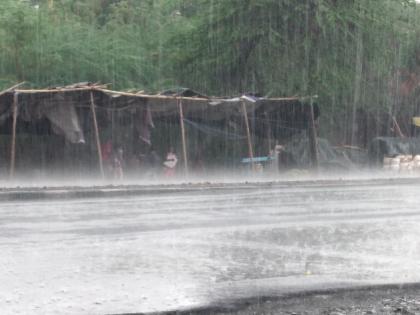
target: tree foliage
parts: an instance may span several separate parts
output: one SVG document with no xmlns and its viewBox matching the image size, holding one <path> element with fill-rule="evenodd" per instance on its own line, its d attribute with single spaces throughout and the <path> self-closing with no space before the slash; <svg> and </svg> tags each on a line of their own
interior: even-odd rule
<svg viewBox="0 0 420 315">
<path fill-rule="evenodd" d="M 355 107 L 382 108 L 390 111 L 395 110 L 395 96 L 390 86 L 401 69 L 417 75 L 420 65 L 419 50 L 419 7 L 414 0 L 368 0 L 116 0 L 1 0 L 0 5 L 0 88 L 24 80 L 35 86 L 61 85 L 79 81 L 99 81 L 112 84 L 114 88 L 135 88 L 155 91 L 174 86 L 187 86 L 205 93 L 226 95 L 251 91 L 270 96 L 311 95 L 317 94 L 323 110 L 324 125 L 330 131 L 341 127 L 339 117 L 353 111 Z"/>
</svg>

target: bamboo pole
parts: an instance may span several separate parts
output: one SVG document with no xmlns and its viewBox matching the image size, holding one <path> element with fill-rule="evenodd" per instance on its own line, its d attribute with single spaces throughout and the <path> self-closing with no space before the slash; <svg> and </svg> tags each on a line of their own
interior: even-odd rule
<svg viewBox="0 0 420 315">
<path fill-rule="evenodd" d="M 153 99 L 178 99 L 195 101 L 200 102 L 208 103 L 212 101 L 222 101 L 220 102 L 226 101 L 226 99 L 218 97 L 211 98 L 195 97 L 178 96 L 164 95 L 154 95 L 135 93 L 125 92 L 112 90 L 100 87 L 91 86 L 93 90 L 100 91 L 107 94 L 113 94 L 118 95 L 135 97 Z M 265 101 L 296 101 L 309 99 L 312 97 L 317 97 L 316 94 L 315 96 L 293 97 L 288 97 L 268 98 L 264 98 Z"/>
<path fill-rule="evenodd" d="M 186 138 L 184 120 L 183 109 L 182 100 L 180 99 L 177 100 L 179 109 L 179 115 L 181 130 L 182 143 L 183 155 L 184 163 L 185 175 L 188 179 L 189 174 L 188 161 L 187 151 L 186 144 Z"/>
<path fill-rule="evenodd" d="M 245 103 L 246 102 L 242 101 L 242 107 L 245 123 L 246 128 L 248 145 L 249 157 L 251 160 L 251 167 L 253 171 L 255 170 L 254 159 L 254 154 L 253 149 L 251 136 L 248 118 L 248 116 Z"/>
<path fill-rule="evenodd" d="M 403 139 L 406 138 L 406 137 L 402 131 L 395 117 L 393 116 L 392 115 L 392 120 L 394 125 L 395 131 L 398 136 L 398 137 Z"/>
<path fill-rule="evenodd" d="M 190 100 L 200 102 L 204 102 L 206 103 L 211 101 L 212 100 L 208 98 L 196 97 L 174 96 L 160 95 L 138 94 L 134 93 L 117 91 L 101 88 L 99 88 L 93 87 L 92 89 L 103 92 L 103 93 L 108 94 L 112 94 L 124 96 L 143 98 L 150 99 L 154 99 L 159 100 L 157 99 L 166 100 L 180 100 L 178 99 L 186 100 Z"/>
<path fill-rule="evenodd" d="M 15 90 L 21 94 L 26 94 L 61 93 L 69 92 L 90 91 L 98 91 L 102 92 L 106 94 L 111 94 L 132 97 L 136 97 L 145 99 L 168 100 L 180 99 L 185 100 L 191 100 L 191 101 L 207 103 L 214 101 L 219 101 L 223 103 L 225 101 L 230 104 L 226 99 L 217 97 L 213 98 L 195 97 L 176 96 L 164 95 L 153 95 L 127 92 L 111 90 L 103 87 L 106 85 L 97 85 L 95 86 L 90 86 L 71 88 L 44 89 L 17 89 Z M 316 98 L 316 94 L 315 96 L 293 97 L 264 98 L 265 102 L 276 101 L 302 101 L 307 99 Z M 23 85 L 22 83 L 17 86 Z"/>
<path fill-rule="evenodd" d="M 14 178 L 15 171 L 15 167 L 16 147 L 16 130 L 18 111 L 18 93 L 14 93 L 13 100 L 12 117 L 13 121 L 12 126 L 12 137 L 10 157 L 10 174 L 9 172 L 10 180 Z"/>
<path fill-rule="evenodd" d="M 268 148 L 268 152 L 270 155 L 271 150 L 273 149 L 272 146 L 272 134 L 270 121 L 268 112 L 266 112 L 264 113 L 266 120 L 267 126 L 267 130 Z"/>
<path fill-rule="evenodd" d="M 319 165 L 318 148 L 316 129 L 315 124 L 314 112 L 313 101 L 311 97 L 310 102 L 310 104 L 308 116 L 308 129 L 309 147 L 311 159 L 312 167 L 316 170 L 317 170 Z"/>
<path fill-rule="evenodd" d="M 63 93 L 70 92 L 87 91 L 91 91 L 95 88 L 87 86 L 89 87 L 70 88 L 66 88 L 48 89 L 16 89 L 15 91 L 19 93 L 20 94 L 46 94 Z"/>
<path fill-rule="evenodd" d="M 91 91 L 90 95 L 91 105 L 91 110 L 93 118 L 95 136 L 97 148 L 98 158 L 100 170 L 101 175 L 104 180 L 105 177 L 103 163 L 103 162 L 100 139 L 98 126 L 96 114 L 93 92 Z"/>
</svg>

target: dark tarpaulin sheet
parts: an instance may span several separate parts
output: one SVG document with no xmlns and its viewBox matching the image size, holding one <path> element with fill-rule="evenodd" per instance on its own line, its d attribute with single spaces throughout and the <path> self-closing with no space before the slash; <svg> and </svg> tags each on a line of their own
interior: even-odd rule
<svg viewBox="0 0 420 315">
<path fill-rule="evenodd" d="M 76 114 L 75 107 L 90 107 L 90 95 L 93 95 L 96 109 L 116 111 L 135 110 L 140 113 L 137 124 L 138 131 L 145 142 L 150 142 L 150 128 L 154 128 L 152 119 L 167 118 L 179 120 L 179 103 L 183 105 L 184 118 L 194 121 L 198 120 L 209 123 L 226 120 L 237 120 L 243 121 L 243 103 L 256 134 L 264 134 L 266 129 L 261 127 L 263 123 L 267 124 L 267 116 L 274 117 L 272 129 L 275 137 L 279 120 L 284 128 L 290 127 L 305 129 L 308 123 L 307 119 L 310 105 L 296 98 L 266 98 L 247 95 L 231 98 L 216 98 L 204 96 L 188 90 L 182 91 L 183 95 L 150 95 L 120 92 L 99 88 L 81 87 L 77 90 L 68 88 L 40 90 L 16 90 L 19 94 L 19 108 L 27 107 L 26 121 L 47 117 L 52 124 L 55 131 L 64 135 L 70 142 L 78 142 L 83 141 L 83 134 Z M 11 116 L 11 112 L 14 90 L 0 96 L 0 123 Z M 314 103 L 315 120 L 319 115 L 319 107 Z"/>
<path fill-rule="evenodd" d="M 115 108 L 123 108 L 126 106 L 145 106 L 149 104 L 153 117 L 177 117 L 179 114 L 179 103 L 181 102 L 183 107 L 184 117 L 191 119 L 198 116 L 203 117 L 208 121 L 219 121 L 234 116 L 243 116 L 242 105 L 244 102 L 250 119 L 252 115 L 262 115 L 266 112 L 270 114 L 277 113 L 282 116 L 285 120 L 291 120 L 291 123 L 306 121 L 307 114 L 310 108 L 308 102 L 303 102 L 296 98 L 286 99 L 275 99 L 251 97 L 244 95 L 240 97 L 230 98 L 192 97 L 176 98 L 176 95 L 133 95 L 119 94 L 118 92 L 105 90 L 97 90 L 95 96 L 101 99 L 97 101 L 97 105 L 112 106 Z M 314 103 L 314 114 L 316 120 L 319 116 L 320 112 L 318 105 Z M 108 97 L 107 102 L 104 101 Z"/>
<path fill-rule="evenodd" d="M 309 146 L 309 139 L 305 133 L 294 136 L 284 147 L 281 159 L 285 166 L 299 168 L 310 168 L 312 164 L 311 161 L 311 156 Z M 318 146 L 318 154 L 319 166 L 323 168 L 344 169 L 353 169 L 355 166 L 346 154 L 337 150 L 330 144 L 328 140 L 321 138 L 317 138 Z"/>
<path fill-rule="evenodd" d="M 140 110 L 136 111 L 136 116 L 137 122 L 136 127 L 138 130 L 140 140 L 141 140 L 146 143 L 146 144 L 151 145 L 151 129 L 155 127 L 154 124 L 151 111 L 149 105 L 148 105 Z"/>
<path fill-rule="evenodd" d="M 211 126 L 201 123 L 195 122 L 184 118 L 184 122 L 189 126 L 207 135 L 209 135 L 215 137 L 220 137 L 226 140 L 236 141 L 243 140 L 247 139 L 247 137 L 243 135 L 238 134 L 231 132 L 227 132 L 224 130 Z"/>
<path fill-rule="evenodd" d="M 34 101 L 29 101 L 24 98 L 19 103 L 19 117 L 25 121 L 30 121 L 39 120 L 45 117 L 51 122 L 53 132 L 63 136 L 71 143 L 84 143 L 85 141 L 84 137 L 74 105 L 66 100 L 65 96 L 61 94 L 55 94 L 54 96 Z"/>
<path fill-rule="evenodd" d="M 82 129 L 81 129 L 78 117 L 74 106 L 60 103 L 50 107 L 46 110 L 45 115 L 51 123 L 53 128 L 53 131 L 57 134 L 63 135 L 66 139 L 72 143 L 84 143 L 85 141 Z"/>
<path fill-rule="evenodd" d="M 371 163 L 382 163 L 384 157 L 394 157 L 398 155 L 416 155 L 420 154 L 420 138 L 407 138 L 385 137 L 378 137 L 373 139 L 369 145 L 368 149 L 369 159 Z"/>
</svg>

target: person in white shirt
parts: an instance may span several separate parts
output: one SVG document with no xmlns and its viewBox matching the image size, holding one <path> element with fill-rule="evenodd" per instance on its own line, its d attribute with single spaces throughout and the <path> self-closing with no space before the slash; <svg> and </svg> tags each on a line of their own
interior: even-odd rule
<svg viewBox="0 0 420 315">
<path fill-rule="evenodd" d="M 164 175 L 167 177 L 173 177 L 175 174 L 176 167 L 178 160 L 173 148 L 171 146 L 167 154 L 165 162 L 163 163 L 164 167 Z"/>
</svg>

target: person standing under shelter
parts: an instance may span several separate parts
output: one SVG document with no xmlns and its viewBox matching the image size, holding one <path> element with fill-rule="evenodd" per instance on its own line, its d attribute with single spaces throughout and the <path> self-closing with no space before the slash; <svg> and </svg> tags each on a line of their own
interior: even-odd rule
<svg viewBox="0 0 420 315">
<path fill-rule="evenodd" d="M 163 163 L 164 167 L 164 173 L 165 177 L 171 177 L 175 176 L 176 167 L 178 160 L 173 148 L 174 147 L 170 147 L 169 151 L 167 154 L 165 162 Z"/>
<path fill-rule="evenodd" d="M 122 180 L 124 176 L 123 169 L 123 149 L 120 147 L 114 156 L 113 161 L 113 171 L 114 179 L 121 180 Z"/>
</svg>

